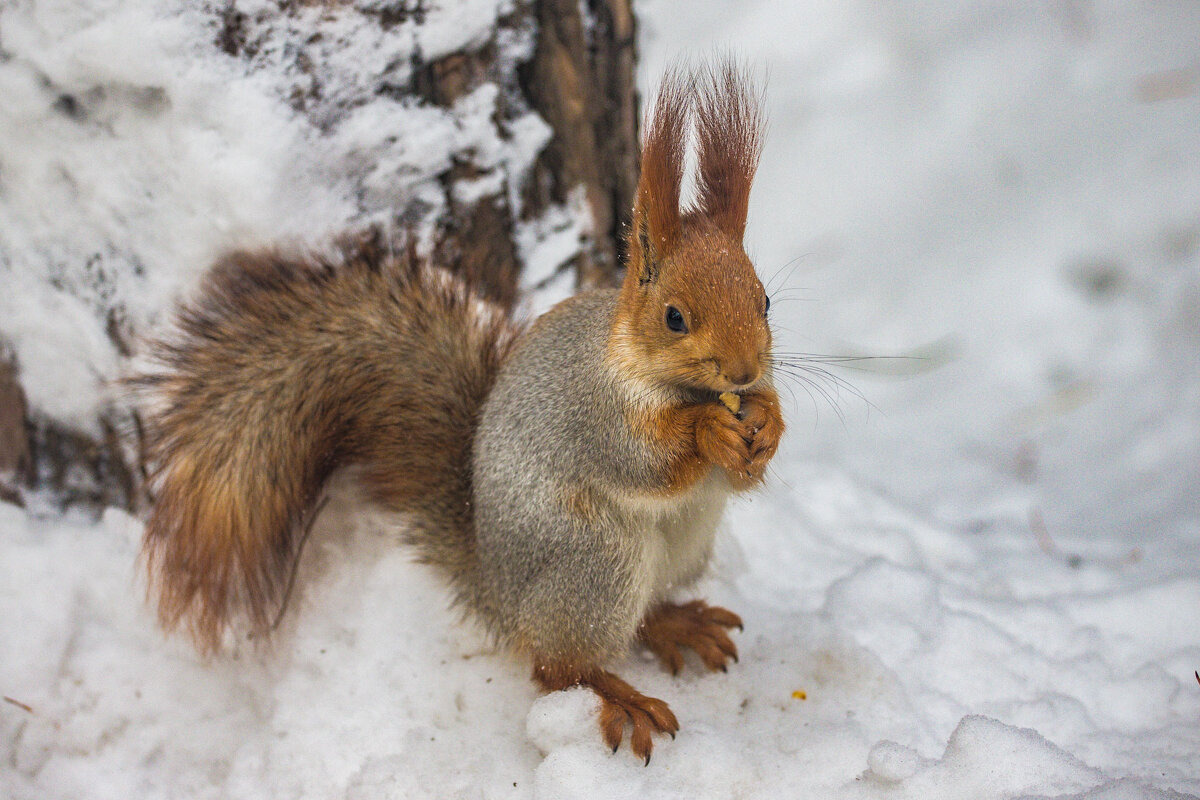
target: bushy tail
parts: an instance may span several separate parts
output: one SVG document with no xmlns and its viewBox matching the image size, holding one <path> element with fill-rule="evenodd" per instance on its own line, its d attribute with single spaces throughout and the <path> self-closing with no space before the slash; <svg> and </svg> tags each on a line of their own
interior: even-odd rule
<svg viewBox="0 0 1200 800">
<path fill-rule="evenodd" d="M 204 653 L 215 651 L 231 623 L 243 615 L 256 632 L 267 633 L 281 601 L 300 546 L 300 529 L 333 469 L 355 463 L 371 496 L 395 510 L 415 512 L 409 536 L 422 558 L 445 569 L 463 601 L 477 583 L 471 508 L 471 445 L 479 411 L 517 331 L 504 310 L 483 300 L 465 280 L 406 256 L 394 257 L 369 244 L 353 248 L 334 261 L 266 252 L 232 254 L 207 275 L 197 300 L 179 311 L 177 336 L 156 346 L 162 369 L 136 381 L 148 390 L 147 441 L 156 495 L 142 547 L 161 621 L 168 630 L 184 626 Z"/>
</svg>

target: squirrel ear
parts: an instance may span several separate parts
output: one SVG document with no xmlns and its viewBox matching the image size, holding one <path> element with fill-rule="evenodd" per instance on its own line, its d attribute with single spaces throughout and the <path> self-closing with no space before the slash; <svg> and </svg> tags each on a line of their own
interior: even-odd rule
<svg viewBox="0 0 1200 800">
<path fill-rule="evenodd" d="M 692 95 L 694 91 L 692 78 L 676 68 L 667 72 L 662 81 L 646 124 L 641 156 L 641 171 L 637 191 L 629 243 L 629 273 L 636 275 L 639 283 L 653 282 L 657 277 L 661 260 L 669 255 L 679 241 L 681 227 L 680 194 L 684 168 L 684 156 L 690 124 Z"/>
<path fill-rule="evenodd" d="M 700 81 L 697 104 L 698 175 L 697 180 L 698 210 L 737 242 L 742 240 L 746 223 L 749 195 L 761 152 L 765 122 L 753 81 L 747 72 L 730 59 L 705 69 Z"/>
<path fill-rule="evenodd" d="M 635 211 L 633 234 L 636 240 L 636 245 L 630 250 L 634 255 L 629 269 L 634 272 L 635 266 L 639 284 L 653 283 L 657 279 L 660 269 L 661 255 L 657 254 L 650 237 L 648 214 L 639 214 Z"/>
</svg>

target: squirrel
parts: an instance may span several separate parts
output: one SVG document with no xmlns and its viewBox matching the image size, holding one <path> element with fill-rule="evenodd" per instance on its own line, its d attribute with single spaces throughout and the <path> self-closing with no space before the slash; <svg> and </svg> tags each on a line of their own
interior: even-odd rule
<svg viewBox="0 0 1200 800">
<path fill-rule="evenodd" d="M 601 738 L 616 752 L 629 726 L 631 751 L 649 763 L 655 733 L 674 736 L 680 725 L 666 702 L 641 694 L 605 667 L 641 642 L 674 674 L 689 647 L 714 671 L 738 656 L 728 631 L 743 624 L 736 613 L 695 600 L 680 604 L 670 598 L 704 573 L 727 496 L 759 485 L 785 428 L 772 381 L 769 300 L 742 245 L 749 194 L 762 146 L 763 118 L 752 82 L 732 63 L 666 74 L 647 118 L 623 284 L 568 297 L 526 327 L 486 297 L 479 279 L 369 246 L 332 258 L 263 251 L 227 255 L 204 277 L 197 298 L 177 312 L 176 333 L 156 343 L 159 368 L 140 379 L 151 392 L 144 423 L 154 497 L 142 544 L 152 594 L 164 629 L 185 628 L 203 654 L 213 654 L 236 621 L 267 635 L 299 556 L 303 528 L 333 470 L 352 465 L 369 498 L 406 516 L 400 538 L 447 579 L 454 597 L 497 641 L 532 660 L 534 681 L 545 691 L 587 686 L 599 697 Z M 696 148 L 696 200 L 680 208 L 687 148 Z"/>
</svg>

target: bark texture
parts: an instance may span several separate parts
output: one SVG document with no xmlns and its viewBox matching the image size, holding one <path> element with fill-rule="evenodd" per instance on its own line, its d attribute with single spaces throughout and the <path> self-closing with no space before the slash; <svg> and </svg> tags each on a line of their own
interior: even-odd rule
<svg viewBox="0 0 1200 800">
<path fill-rule="evenodd" d="M 28 484 L 32 475 L 29 440 L 26 428 L 27 405 L 24 394 L 17 379 L 15 367 L 11 358 L 0 353 L 0 500 L 21 504 L 19 486 Z"/>
<path fill-rule="evenodd" d="M 381 199 L 371 174 L 389 155 L 375 152 L 359 168 L 360 215 L 348 226 L 431 230 L 427 243 L 438 263 L 471 265 L 492 297 L 511 306 L 519 297 L 523 254 L 519 231 L 552 208 L 582 197 L 587 218 L 577 251 L 557 268 L 573 273 L 576 286 L 616 285 L 619 278 L 623 232 L 636 184 L 637 144 L 634 19 L 630 0 L 540 0 L 510 4 L 488 34 L 453 52 L 427 57 L 420 44 L 421 26 L 435 22 L 442 9 L 422 0 L 328 0 L 324 2 L 281 0 L 267 6 L 229 1 L 205 5 L 213 50 L 242 66 L 248 76 L 264 72 L 276 77 L 283 99 L 319 133 L 333 132 L 366 103 L 393 102 L 404 107 L 455 109 L 484 83 L 498 86 L 493 117 L 497 139 L 514 136 L 508 124 L 536 112 L 552 133 L 515 185 L 510 174 L 493 184 L 481 179 L 504 172 L 467 146 L 418 190 Z M 100 412 L 86 433 L 26 404 L 19 356 L 0 358 L 0 501 L 21 502 L 24 489 L 49 488 L 60 503 L 138 507 L 145 475 L 137 414 L 118 400 Z M 367 41 L 393 48 L 399 35 L 418 43 L 405 58 L 349 73 L 338 55 Z M 119 290 L 97 291 L 113 348 L 124 357 L 141 331 L 126 321 Z M 479 191 L 461 191 L 471 181 L 485 188 Z"/>
<path fill-rule="evenodd" d="M 536 5 L 539 31 L 534 59 L 521 70 L 533 105 L 556 132 L 536 164 L 534 179 L 530 183 L 529 205 L 534 208 L 550 202 L 564 202 L 567 191 L 583 185 L 596 234 L 576 265 L 579 286 L 616 285 L 624 244 L 624 231 L 637 183 L 637 107 L 635 95 L 635 25 L 630 0 L 543 0 Z"/>
</svg>

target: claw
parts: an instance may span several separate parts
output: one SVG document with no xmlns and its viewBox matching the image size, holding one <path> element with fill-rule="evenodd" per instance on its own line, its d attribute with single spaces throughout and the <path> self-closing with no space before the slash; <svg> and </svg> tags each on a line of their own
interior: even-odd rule
<svg viewBox="0 0 1200 800">
<path fill-rule="evenodd" d="M 742 620 L 738 615 L 719 607 L 708 606 L 702 601 L 692 601 L 681 605 L 667 604 L 659 607 L 648 615 L 640 630 L 641 639 L 673 675 L 677 674 L 683 662 L 679 649 L 685 646 L 695 651 L 708 668 L 727 672 L 727 660 L 738 661 L 737 648 L 724 629 L 741 625 Z"/>
<path fill-rule="evenodd" d="M 630 750 L 648 765 L 655 733 L 666 733 L 673 739 L 679 728 L 678 720 L 664 701 L 643 695 L 612 673 L 593 667 L 583 667 L 534 658 L 533 679 L 546 691 L 555 691 L 583 685 L 593 690 L 600 700 L 598 721 L 602 738 L 614 754 L 618 751 L 627 725 L 631 727 Z"/>
</svg>

